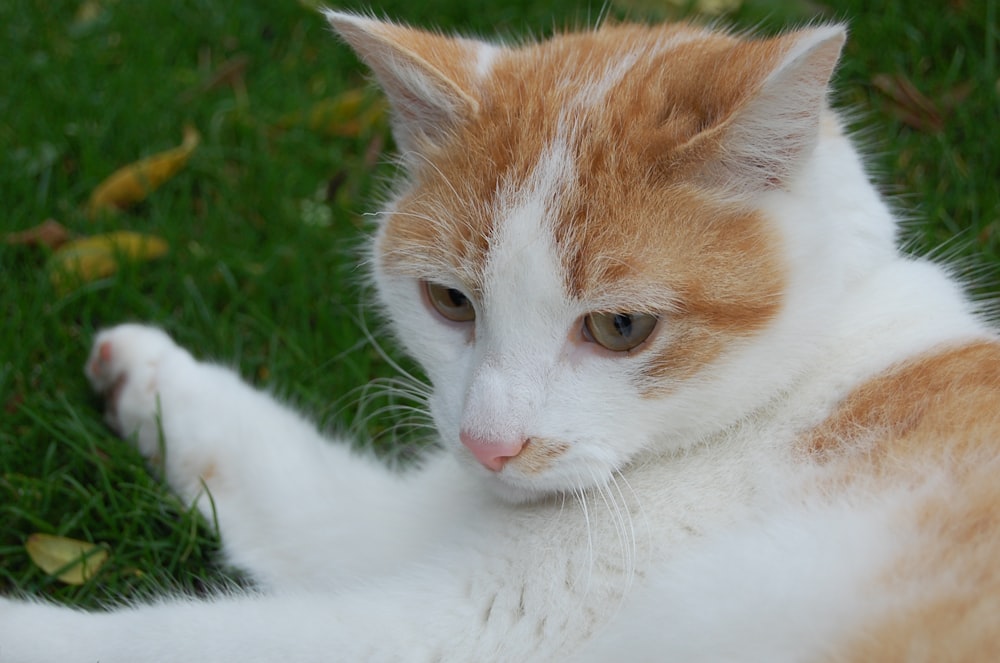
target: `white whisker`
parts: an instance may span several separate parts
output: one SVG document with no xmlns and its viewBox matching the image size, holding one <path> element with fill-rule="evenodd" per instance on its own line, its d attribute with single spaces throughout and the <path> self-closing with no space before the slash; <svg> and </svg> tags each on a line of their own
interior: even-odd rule
<svg viewBox="0 0 1000 663">
<path fill-rule="evenodd" d="M 626 589 L 630 588 L 634 580 L 638 554 L 638 545 L 635 526 L 632 516 L 632 511 L 618 481 L 618 476 L 625 482 L 631 492 L 635 494 L 619 470 L 613 470 L 609 475 L 608 489 L 613 487 L 620 499 L 614 501 L 619 504 L 618 510 L 621 520 L 622 530 L 620 535 L 627 544 L 626 565 Z"/>
<path fill-rule="evenodd" d="M 578 481 L 576 486 L 573 487 L 573 494 L 581 508 L 584 517 L 587 539 L 587 560 L 586 571 L 587 575 L 585 589 L 585 593 L 589 588 L 593 571 L 594 561 L 594 544 L 592 527 L 587 499 L 587 494 L 582 481 Z"/>
</svg>

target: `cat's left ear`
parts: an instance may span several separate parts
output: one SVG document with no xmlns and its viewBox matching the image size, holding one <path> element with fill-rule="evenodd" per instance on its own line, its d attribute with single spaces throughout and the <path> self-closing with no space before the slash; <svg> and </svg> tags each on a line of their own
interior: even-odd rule
<svg viewBox="0 0 1000 663">
<path fill-rule="evenodd" d="M 759 80 L 751 80 L 751 91 L 724 121 L 707 132 L 705 138 L 714 145 L 714 155 L 704 167 L 701 175 L 713 185 L 738 197 L 755 194 L 784 184 L 795 175 L 803 160 L 811 154 L 818 141 L 830 81 L 846 38 L 844 26 L 834 25 L 801 30 L 772 39 L 746 45 L 750 53 L 760 58 L 764 66 L 758 69 Z"/>
<path fill-rule="evenodd" d="M 325 16 L 336 31 L 371 69 L 388 98 L 392 109 L 393 132 L 405 160 L 410 152 L 425 153 L 444 141 L 455 127 L 476 114 L 480 108 L 476 92 L 480 76 L 477 69 L 478 64 L 489 60 L 495 47 L 482 42 L 445 36 L 353 14 L 326 9 Z"/>
</svg>

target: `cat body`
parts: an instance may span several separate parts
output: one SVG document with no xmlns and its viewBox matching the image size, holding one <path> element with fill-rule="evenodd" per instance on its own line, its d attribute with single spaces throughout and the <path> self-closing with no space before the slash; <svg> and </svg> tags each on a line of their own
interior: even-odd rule
<svg viewBox="0 0 1000 663">
<path fill-rule="evenodd" d="M 1000 344 L 944 268 L 898 253 L 895 220 L 868 180 L 861 161 L 826 102 L 827 86 L 845 36 L 841 27 L 812 28 L 765 40 L 750 40 L 686 25 L 607 27 L 517 47 L 437 35 L 350 14 L 328 12 L 332 25 L 372 69 L 389 97 L 405 176 L 382 213 L 369 257 L 377 293 L 398 339 L 430 377 L 426 400 L 445 451 L 400 474 L 321 437 L 309 422 L 223 368 L 198 361 L 156 328 L 127 324 L 100 333 L 86 366 L 89 379 L 108 399 L 108 424 L 136 441 L 176 491 L 218 522 L 227 559 L 255 579 L 260 591 L 202 600 L 178 598 L 96 614 L 36 603 L 0 602 L 0 660 L 200 661 L 343 660 L 655 661 L 987 660 L 1000 651 L 998 484 Z"/>
</svg>

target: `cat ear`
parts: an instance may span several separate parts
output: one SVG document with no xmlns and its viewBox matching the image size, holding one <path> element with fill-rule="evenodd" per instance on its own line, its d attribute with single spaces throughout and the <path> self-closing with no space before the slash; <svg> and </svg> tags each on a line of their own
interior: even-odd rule
<svg viewBox="0 0 1000 663">
<path fill-rule="evenodd" d="M 424 152 L 442 141 L 459 123 L 475 115 L 480 107 L 475 95 L 478 76 L 476 66 L 487 59 L 495 47 L 472 40 L 452 38 L 348 13 L 327 10 L 323 13 L 335 30 L 371 69 L 387 96 L 392 107 L 394 135 L 404 157 L 408 151 Z"/>
<path fill-rule="evenodd" d="M 703 168 L 702 174 L 711 184 L 741 198 L 785 184 L 796 172 L 802 160 L 810 154 L 818 141 L 821 115 L 825 108 L 828 86 L 846 38 L 846 30 L 841 26 L 828 26 L 800 31 L 760 43 L 765 52 L 777 45 L 779 56 L 768 58 L 775 63 L 755 89 L 729 117 L 706 133 L 711 134 L 716 147 L 713 156 Z"/>
</svg>

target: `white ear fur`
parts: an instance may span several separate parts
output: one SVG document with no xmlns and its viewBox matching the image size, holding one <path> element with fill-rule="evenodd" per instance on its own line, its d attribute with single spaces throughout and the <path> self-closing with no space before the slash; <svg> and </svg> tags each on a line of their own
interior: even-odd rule
<svg viewBox="0 0 1000 663">
<path fill-rule="evenodd" d="M 393 110 L 393 132 L 403 155 L 410 151 L 421 152 L 440 142 L 459 121 L 477 112 L 479 103 L 459 83 L 428 60 L 428 56 L 413 45 L 421 45 L 431 51 L 440 43 L 446 41 L 444 37 L 357 15 L 327 9 L 324 15 L 335 30 L 371 69 L 388 97 Z M 460 40 L 447 40 L 450 45 L 470 51 L 464 62 L 448 53 L 440 53 L 441 57 L 454 61 L 451 66 L 460 68 L 474 66 L 476 55 L 471 42 Z"/>
<path fill-rule="evenodd" d="M 811 153 L 818 140 L 821 114 L 825 108 L 828 85 L 846 38 L 844 26 L 835 25 L 805 30 L 783 37 L 794 41 L 751 99 L 726 122 L 722 135 L 722 150 L 708 171 L 713 183 L 729 189 L 737 196 L 751 195 L 782 184 L 792 176 L 802 159 Z"/>
</svg>

